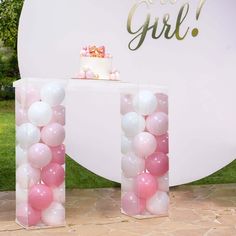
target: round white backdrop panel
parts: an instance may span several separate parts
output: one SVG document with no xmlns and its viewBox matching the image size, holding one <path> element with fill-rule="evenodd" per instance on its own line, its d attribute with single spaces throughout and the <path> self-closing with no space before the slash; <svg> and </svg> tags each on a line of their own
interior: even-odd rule
<svg viewBox="0 0 236 236">
<path fill-rule="evenodd" d="M 78 72 L 79 64 L 79 54 L 81 46 L 89 44 L 104 45 L 114 56 L 114 65 L 121 71 L 122 80 L 137 83 L 154 83 L 168 86 L 170 98 L 170 185 L 177 185 L 193 181 L 209 175 L 225 166 L 235 159 L 236 153 L 236 110 L 235 106 L 236 96 L 235 90 L 236 84 L 236 72 L 235 68 L 236 56 L 236 31 L 234 25 L 236 21 L 236 0 L 207 0 L 203 6 L 198 21 L 196 15 L 199 0 L 189 0 L 189 9 L 184 9 L 181 20 L 180 34 L 183 35 L 189 26 L 189 31 L 185 39 L 180 41 L 175 38 L 167 39 L 162 35 L 159 39 L 153 39 L 150 32 L 148 32 L 143 44 L 138 50 L 132 51 L 128 48 L 128 44 L 135 36 L 128 33 L 126 27 L 128 15 L 131 8 L 138 1 L 130 0 L 85 0 L 49 0 L 25 0 L 20 22 L 18 48 L 21 77 L 55 77 L 59 78 L 72 77 Z M 151 15 L 150 25 L 154 23 L 154 17 L 160 17 L 157 32 L 161 32 L 163 24 L 163 15 L 169 12 L 170 33 L 175 30 L 176 19 L 180 8 L 186 1 L 164 1 L 152 0 L 148 9 L 144 3 L 137 11 L 132 22 L 132 29 L 137 30 L 145 20 L 149 11 Z M 97 156 L 97 161 L 106 162 L 107 168 L 101 176 L 108 177 L 113 171 L 114 180 L 120 182 L 120 167 L 113 164 L 118 162 L 109 157 L 104 158 Z M 73 150 L 69 155 L 79 163 L 87 163 L 80 155 L 78 160 Z M 87 168 L 96 173 L 100 173 L 96 165 L 90 164 Z M 192 37 L 191 30 L 196 27 L 200 30 L 197 37 Z M 76 102 L 69 106 L 76 106 Z"/>
</svg>

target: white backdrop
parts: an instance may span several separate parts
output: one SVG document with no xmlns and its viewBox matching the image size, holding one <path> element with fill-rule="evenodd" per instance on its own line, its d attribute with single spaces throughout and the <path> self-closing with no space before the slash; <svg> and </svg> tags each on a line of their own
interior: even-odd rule
<svg viewBox="0 0 236 236">
<path fill-rule="evenodd" d="M 72 77 L 78 72 L 79 64 L 79 54 L 81 46 L 88 44 L 105 45 L 114 56 L 114 64 L 121 72 L 122 81 L 167 85 L 169 89 L 170 99 L 170 168 L 170 185 L 177 185 L 202 178 L 220 169 L 235 159 L 236 153 L 236 111 L 235 107 L 236 95 L 235 91 L 236 83 L 236 31 L 234 25 L 236 21 L 236 0 L 206 0 L 198 20 L 196 18 L 198 0 L 189 0 L 189 11 L 185 18 L 180 26 L 180 34 L 183 35 L 190 26 L 189 31 L 185 39 L 180 41 L 175 38 L 167 39 L 162 36 L 158 39 L 151 39 L 151 32 L 148 33 L 142 46 L 137 51 L 131 51 L 127 46 L 134 36 L 128 33 L 126 27 L 128 15 L 132 6 L 139 1 L 128 0 L 25 0 L 20 22 L 18 48 L 20 70 L 22 77 L 47 77 L 68 78 Z M 132 22 L 132 26 L 135 30 L 143 23 L 147 13 L 151 13 L 151 25 L 156 17 L 160 17 L 158 28 L 158 32 L 161 32 L 163 14 L 170 13 L 171 33 L 175 30 L 176 19 L 180 9 L 186 1 L 170 1 L 149 0 L 154 3 L 147 8 L 145 4 L 141 5 Z M 89 170 L 116 181 L 120 181 L 120 168 L 114 165 L 101 173 L 96 165 L 89 165 Z M 199 34 L 196 38 L 191 36 L 191 32 L 196 26 L 199 30 Z M 73 158 L 80 163 L 83 157 L 68 153 Z M 67 138 L 67 142 L 75 142 L 74 136 Z M 76 108 L 76 101 L 69 105 Z M 112 170 L 113 178 L 109 177 Z M 111 159 L 111 163 L 118 163 Z M 161 5 L 160 2 L 167 2 Z"/>
</svg>

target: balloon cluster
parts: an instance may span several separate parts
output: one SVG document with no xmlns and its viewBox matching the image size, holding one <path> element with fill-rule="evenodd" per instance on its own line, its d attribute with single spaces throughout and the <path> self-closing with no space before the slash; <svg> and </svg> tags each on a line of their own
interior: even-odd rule
<svg viewBox="0 0 236 236">
<path fill-rule="evenodd" d="M 16 140 L 17 144 L 16 149 L 16 218 L 19 223 L 25 227 L 38 226 L 56 226 L 63 225 L 65 220 L 65 210 L 64 206 L 65 198 L 65 147 L 63 143 L 65 138 L 65 132 L 64 128 L 65 122 L 65 108 L 62 104 L 65 97 L 65 89 L 59 82 L 48 83 L 43 86 L 37 86 L 32 83 L 23 83 L 16 88 Z"/>
<path fill-rule="evenodd" d="M 168 193 L 169 189 L 168 176 L 169 166 L 168 151 L 168 95 L 161 93 L 154 93 L 148 90 L 142 90 L 136 94 L 121 94 L 121 124 L 123 133 L 121 140 L 121 151 L 123 155 L 121 164 L 122 170 L 122 197 L 121 202 L 122 210 L 126 215 L 148 217 L 152 215 L 168 215 L 169 198 Z"/>
</svg>

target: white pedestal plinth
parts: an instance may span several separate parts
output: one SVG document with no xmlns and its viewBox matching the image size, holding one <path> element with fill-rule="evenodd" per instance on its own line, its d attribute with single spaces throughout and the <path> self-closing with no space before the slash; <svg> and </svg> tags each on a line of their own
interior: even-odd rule
<svg viewBox="0 0 236 236">
<path fill-rule="evenodd" d="M 67 107 L 66 105 L 67 115 L 67 134 L 66 138 L 67 154 L 83 166 L 93 172 L 108 179 L 116 181 L 120 181 L 119 177 L 120 167 L 120 158 L 121 154 L 120 149 L 120 139 L 121 135 L 120 126 L 120 97 L 119 82 L 104 81 L 74 80 L 70 80 L 68 88 Z"/>
</svg>

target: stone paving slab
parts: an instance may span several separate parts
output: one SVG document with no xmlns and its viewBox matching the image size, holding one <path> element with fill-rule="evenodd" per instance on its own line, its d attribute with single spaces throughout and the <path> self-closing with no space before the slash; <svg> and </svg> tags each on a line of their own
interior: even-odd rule
<svg viewBox="0 0 236 236">
<path fill-rule="evenodd" d="M 76 235 L 77 236 L 236 236 L 236 184 L 230 184 L 226 185 L 188 186 L 175 187 L 171 189 L 170 194 L 171 200 L 170 217 L 155 218 L 143 220 L 139 220 L 120 214 L 120 189 L 93 189 L 67 190 L 66 214 L 67 226 L 61 228 L 34 230 L 25 230 L 20 227 L 14 222 L 15 208 L 15 192 L 0 192 L 0 236 L 58 236 Z"/>
</svg>

